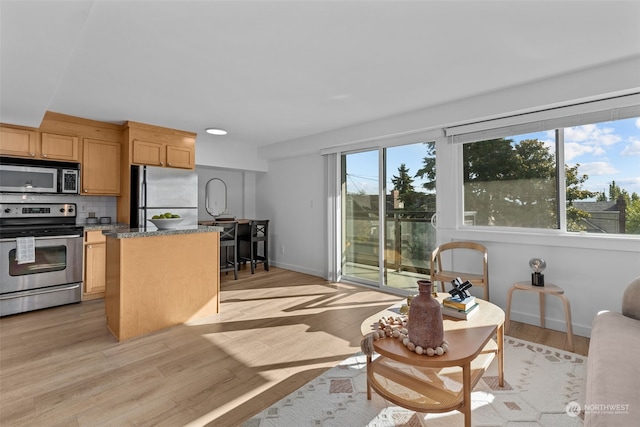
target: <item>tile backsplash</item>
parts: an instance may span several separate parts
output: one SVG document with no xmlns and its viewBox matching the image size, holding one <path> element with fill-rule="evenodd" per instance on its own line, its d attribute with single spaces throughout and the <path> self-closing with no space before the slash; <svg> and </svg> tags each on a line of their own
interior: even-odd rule
<svg viewBox="0 0 640 427">
<path fill-rule="evenodd" d="M 84 225 L 90 212 L 94 212 L 96 217 L 110 217 L 112 222 L 116 223 L 117 209 L 117 197 L 77 196 L 64 195 L 12 194 L 0 194 L 0 202 L 5 203 L 73 203 L 77 205 L 77 215 L 76 224 Z"/>
</svg>

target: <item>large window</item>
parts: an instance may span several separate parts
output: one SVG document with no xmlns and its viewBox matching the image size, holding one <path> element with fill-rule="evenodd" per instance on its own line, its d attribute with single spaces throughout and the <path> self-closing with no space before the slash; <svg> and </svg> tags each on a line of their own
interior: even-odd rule
<svg viewBox="0 0 640 427">
<path fill-rule="evenodd" d="M 464 224 L 474 226 L 519 227 L 543 229 L 565 229 L 569 232 L 580 232 L 606 234 L 640 234 L 640 117 L 559 128 L 542 132 L 515 135 L 466 143 L 463 147 Z M 565 159 L 560 167 L 559 159 Z"/>
<path fill-rule="evenodd" d="M 555 136 L 549 141 L 545 133 L 536 133 L 476 142 L 464 145 L 463 152 L 464 212 L 466 225 L 516 227 L 547 228 L 555 229 L 559 228 L 558 215 L 557 170 L 555 148 Z"/>
</svg>

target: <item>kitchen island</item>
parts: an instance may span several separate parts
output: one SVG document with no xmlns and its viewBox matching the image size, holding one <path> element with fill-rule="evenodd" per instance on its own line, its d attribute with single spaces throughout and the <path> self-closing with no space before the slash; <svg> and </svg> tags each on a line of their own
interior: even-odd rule
<svg viewBox="0 0 640 427">
<path fill-rule="evenodd" d="M 105 295 L 105 307 L 108 330 L 120 341 L 125 340 L 189 321 L 210 316 L 219 313 L 219 227 L 194 226 L 177 228 L 172 230 L 140 229 L 125 229 L 105 230 L 107 259 Z"/>
</svg>

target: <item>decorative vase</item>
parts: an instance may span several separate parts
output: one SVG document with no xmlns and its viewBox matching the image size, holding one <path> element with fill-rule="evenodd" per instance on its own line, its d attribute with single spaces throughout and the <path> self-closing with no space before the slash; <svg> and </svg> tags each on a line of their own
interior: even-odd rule
<svg viewBox="0 0 640 427">
<path fill-rule="evenodd" d="M 419 294 L 413 298 L 409 307 L 408 330 L 409 339 L 412 343 L 425 349 L 438 347 L 442 345 L 444 335 L 443 326 L 443 322 L 440 303 L 432 297 L 432 282 L 427 280 L 418 280 Z"/>
</svg>

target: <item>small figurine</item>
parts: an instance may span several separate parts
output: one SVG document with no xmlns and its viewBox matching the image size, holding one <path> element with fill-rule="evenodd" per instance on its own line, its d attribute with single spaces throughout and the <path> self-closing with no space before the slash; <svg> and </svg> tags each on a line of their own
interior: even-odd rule
<svg viewBox="0 0 640 427">
<path fill-rule="evenodd" d="M 457 298 L 461 301 L 471 296 L 467 290 L 473 286 L 471 282 L 467 280 L 463 284 L 462 279 L 458 277 L 451 281 L 453 288 L 449 293 L 452 298 Z"/>
</svg>

